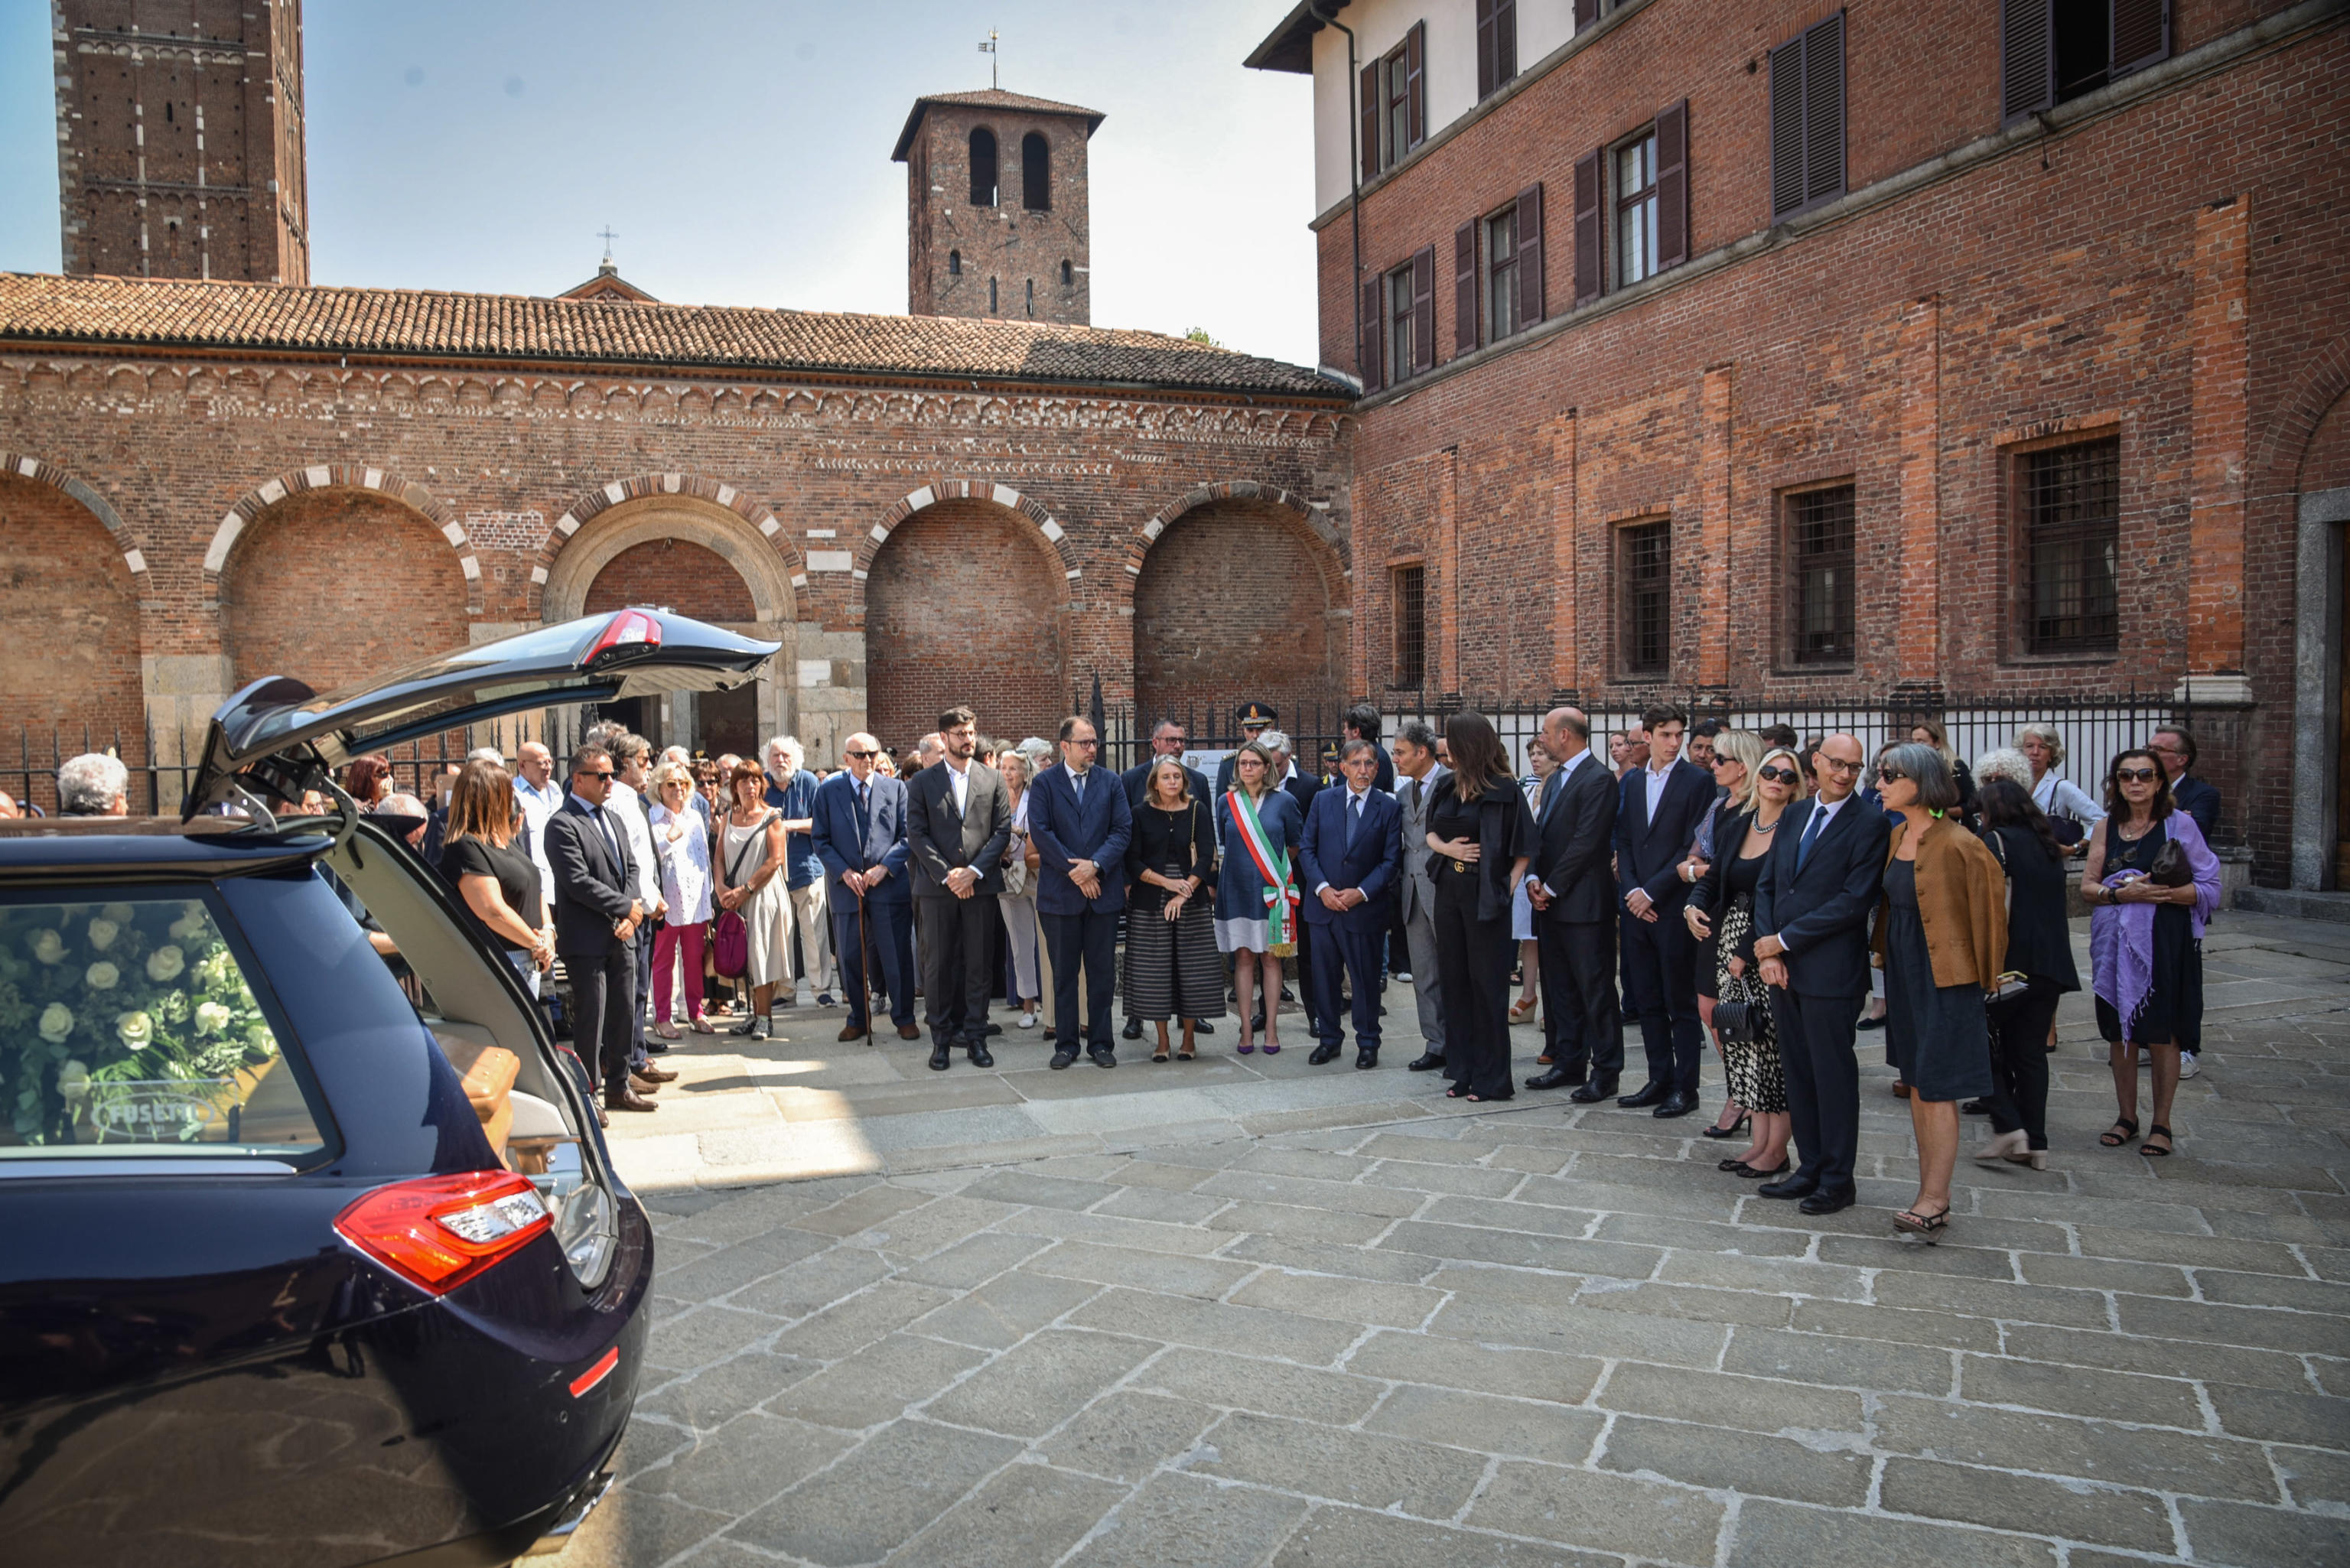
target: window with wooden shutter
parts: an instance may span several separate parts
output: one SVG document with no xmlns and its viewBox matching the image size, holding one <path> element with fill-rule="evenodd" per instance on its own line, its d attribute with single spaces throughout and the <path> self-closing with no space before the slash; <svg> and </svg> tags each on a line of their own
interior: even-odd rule
<svg viewBox="0 0 2350 1568">
<path fill-rule="evenodd" d="M 1412 143 L 1411 94 L 1407 46 L 1399 46 L 1386 59 L 1382 67 L 1384 103 L 1383 131 L 1386 140 L 1382 168 L 1391 167 L 1400 161 Z"/>
<path fill-rule="evenodd" d="M 1483 220 L 1485 253 L 1484 284 L 1485 327 L 1487 341 L 1499 342 L 1517 330 L 1517 210 L 1513 205 Z"/>
<path fill-rule="evenodd" d="M 1655 124 L 1657 204 L 1656 234 L 1656 269 L 1659 271 L 1686 263 L 1690 253 L 1688 183 L 1688 104 L 1685 99 L 1659 113 Z"/>
<path fill-rule="evenodd" d="M 1481 101 L 1513 79 L 1517 73 L 1514 0 L 1476 0 L 1477 96 Z"/>
<path fill-rule="evenodd" d="M 1392 388 L 1410 379 L 1418 358 L 1414 332 L 1416 317 L 1413 266 L 1408 264 L 1385 276 L 1382 328 L 1385 338 L 1384 371 L 1387 385 Z"/>
<path fill-rule="evenodd" d="M 2111 0 L 2110 77 L 2119 78 L 2168 57 L 2170 25 L 2168 0 Z"/>
<path fill-rule="evenodd" d="M 1845 121 L 1844 15 L 1841 11 L 1770 52 L 1773 218 L 1774 222 L 1842 194 L 1845 190 Z"/>
<path fill-rule="evenodd" d="M 1599 17 L 1601 11 L 1600 0 L 1575 0 L 1574 18 L 1575 30 L 1579 31 L 1596 23 Z"/>
<path fill-rule="evenodd" d="M 1514 213 L 1516 314 L 1516 326 L 1521 327 L 1539 322 L 1544 317 L 1543 188 L 1538 182 L 1520 192 Z"/>
<path fill-rule="evenodd" d="M 1659 268 L 1659 192 L 1657 182 L 1659 140 L 1653 126 L 1616 148 L 1610 160 L 1615 190 L 1614 231 L 1615 239 L 1614 275 L 1608 281 L 1616 289 L 1628 286 L 1654 275 Z"/>
<path fill-rule="evenodd" d="M 1576 162 L 1575 175 L 1575 304 L 1578 306 L 1601 295 L 1605 271 L 1603 207 L 1604 202 L 1603 153 L 1596 151 Z"/>
<path fill-rule="evenodd" d="M 2054 100 L 2054 59 L 2051 45 L 2052 0 L 2002 0 L 2001 36 L 2002 124 L 2051 106 Z"/>
<path fill-rule="evenodd" d="M 1455 239 L 1455 356 L 1474 351 L 1480 344 L 1478 296 L 1477 241 L 1478 223 L 1473 220 L 1458 225 Z"/>
<path fill-rule="evenodd" d="M 2169 57 L 2170 0 L 2002 0 L 2002 124 L 2092 92 L 2118 78 Z"/>
<path fill-rule="evenodd" d="M 1408 33 L 1404 53 L 1409 111 L 1409 133 L 1404 147 L 1416 149 L 1425 138 L 1425 26 L 1423 22 L 1414 24 Z"/>
<path fill-rule="evenodd" d="M 1359 85 L 1360 161 L 1362 177 L 1367 180 L 1375 179 L 1381 171 L 1380 140 L 1383 103 L 1380 85 L 1381 65 L 1376 61 L 1361 69 Z"/>
<path fill-rule="evenodd" d="M 1413 331 L 1413 352 L 1410 363 L 1413 373 L 1425 372 L 1434 367 L 1435 312 L 1434 296 L 1435 248 L 1430 244 L 1414 254 L 1410 267 Z"/>
<path fill-rule="evenodd" d="M 1382 299 L 1387 279 L 1381 276 L 1361 285 L 1361 300 L 1358 317 L 1358 369 L 1366 393 L 1379 390 L 1383 384 L 1384 348 L 1382 325 Z"/>
</svg>

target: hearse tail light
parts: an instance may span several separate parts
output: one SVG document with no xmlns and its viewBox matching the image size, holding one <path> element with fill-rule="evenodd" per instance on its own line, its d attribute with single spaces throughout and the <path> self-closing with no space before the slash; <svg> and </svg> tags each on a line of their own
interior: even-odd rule
<svg viewBox="0 0 2350 1568">
<path fill-rule="evenodd" d="M 433 1176 L 396 1183 L 369 1191 L 345 1209 L 335 1220 L 335 1231 L 359 1251 L 432 1295 L 443 1295 L 515 1252 L 553 1225 L 553 1217 L 535 1187 L 524 1176 L 507 1171 L 482 1171 Z"/>
<path fill-rule="evenodd" d="M 659 618 L 645 611 L 632 608 L 618 611 L 586 655 L 582 667 L 592 670 L 604 663 L 643 657 L 659 649 L 662 639 Z"/>
</svg>

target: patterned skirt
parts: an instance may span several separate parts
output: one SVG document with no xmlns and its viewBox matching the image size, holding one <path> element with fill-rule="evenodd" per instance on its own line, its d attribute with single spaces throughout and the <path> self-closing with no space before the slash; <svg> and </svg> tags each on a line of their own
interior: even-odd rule
<svg viewBox="0 0 2350 1568">
<path fill-rule="evenodd" d="M 1164 919 L 1165 890 L 1145 885 L 1128 903 L 1123 985 L 1124 1010 L 1127 1015 L 1152 1023 L 1179 1018 L 1211 1020 L 1225 1015 L 1225 971 L 1208 901 L 1196 896 L 1172 924 Z"/>
<path fill-rule="evenodd" d="M 1783 1114 L 1789 1110 L 1783 1070 L 1775 1039 L 1775 1023 L 1757 965 L 1750 962 L 1744 976 L 1731 975 L 1727 961 L 1752 934 L 1752 898 L 1748 893 L 1732 898 L 1720 922 L 1717 942 L 1721 960 L 1717 973 L 1717 1003 L 1747 1002 L 1755 1037 L 1752 1042 L 1721 1042 L 1729 1098 L 1752 1112 Z"/>
</svg>

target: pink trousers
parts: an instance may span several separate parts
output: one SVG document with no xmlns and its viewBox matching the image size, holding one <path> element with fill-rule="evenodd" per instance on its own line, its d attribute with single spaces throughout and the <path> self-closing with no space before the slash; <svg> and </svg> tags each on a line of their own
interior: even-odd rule
<svg viewBox="0 0 2350 1568">
<path fill-rule="evenodd" d="M 684 992 L 690 1002 L 690 1020 L 702 1017 L 702 974 L 705 926 L 698 924 L 663 926 L 657 934 L 653 964 L 654 1021 L 658 1025 L 671 1023 L 673 969 L 681 952 L 684 962 Z"/>
</svg>

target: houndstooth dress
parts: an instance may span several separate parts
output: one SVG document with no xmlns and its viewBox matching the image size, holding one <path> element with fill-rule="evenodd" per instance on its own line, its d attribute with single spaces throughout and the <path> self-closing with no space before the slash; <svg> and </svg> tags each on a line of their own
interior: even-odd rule
<svg viewBox="0 0 2350 1568">
<path fill-rule="evenodd" d="M 1729 1098 L 1753 1113 L 1782 1114 L 1789 1110 L 1783 1070 L 1775 1038 L 1774 1022 L 1758 965 L 1750 958 L 1743 976 L 1730 973 L 1729 960 L 1752 940 L 1752 892 L 1734 890 L 1719 927 L 1718 1003 L 1747 1002 L 1754 1025 L 1752 1042 L 1721 1042 Z"/>
</svg>

